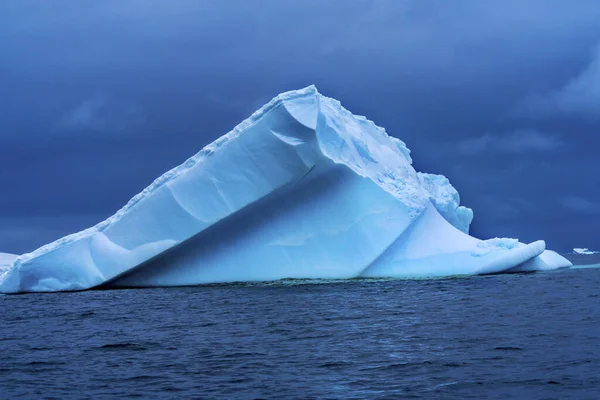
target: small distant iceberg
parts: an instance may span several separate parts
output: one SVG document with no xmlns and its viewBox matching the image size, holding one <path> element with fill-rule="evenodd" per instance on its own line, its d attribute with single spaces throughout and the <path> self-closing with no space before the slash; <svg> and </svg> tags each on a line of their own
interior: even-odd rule
<svg viewBox="0 0 600 400">
<path fill-rule="evenodd" d="M 599 254 L 600 252 L 598 251 L 594 251 L 590 250 L 587 248 L 574 248 L 573 250 L 573 254 L 584 255 L 588 255 Z"/>
</svg>

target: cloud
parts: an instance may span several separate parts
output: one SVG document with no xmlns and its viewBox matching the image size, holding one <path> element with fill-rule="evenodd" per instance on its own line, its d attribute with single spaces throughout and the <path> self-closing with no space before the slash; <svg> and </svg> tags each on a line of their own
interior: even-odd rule
<svg viewBox="0 0 600 400">
<path fill-rule="evenodd" d="M 69 130 L 91 129 L 92 130 L 101 130 L 104 123 L 100 114 L 107 101 L 105 96 L 101 95 L 95 95 L 95 96 L 86 100 L 80 104 L 74 109 L 68 113 L 60 120 L 58 124 L 61 128 Z"/>
<path fill-rule="evenodd" d="M 593 120 L 600 120 L 600 45 L 594 49 L 591 62 L 584 68 L 573 78 L 566 82 L 560 89 L 544 94 L 537 93 L 528 97 L 517 106 L 516 115 L 537 118 L 561 117 L 565 116 L 580 117 Z"/>
<path fill-rule="evenodd" d="M 562 199 L 561 202 L 564 208 L 570 211 L 575 212 L 579 214 L 600 214 L 600 204 L 592 202 L 584 198 L 576 196 L 567 196 Z"/>
<path fill-rule="evenodd" d="M 104 94 L 97 93 L 79 104 L 59 119 L 55 126 L 56 130 L 70 132 L 120 133 L 137 125 L 143 120 L 143 114 L 140 107 L 132 104 L 121 104 L 117 102 L 109 101 L 109 97 Z"/>
<path fill-rule="evenodd" d="M 478 201 L 479 205 L 485 207 L 486 211 L 484 217 L 487 218 L 497 220 L 503 220 L 516 218 L 522 215 L 531 215 L 536 213 L 536 207 L 531 202 L 524 198 L 516 196 L 505 196 L 496 194 L 494 195 L 481 195 Z M 476 219 L 478 215 L 477 210 L 475 210 Z"/>
<path fill-rule="evenodd" d="M 482 193 L 528 198 L 551 219 L 562 204 L 545 205 L 552 194 L 578 194 L 593 200 L 598 196 L 598 161 L 593 149 L 599 145 L 598 124 L 571 120 L 505 120 L 505 111 L 530 94 L 552 95 L 580 75 L 591 65 L 590 50 L 600 37 L 600 3 L 596 0 L 555 0 L 549 8 L 547 0 L 510 0 L 441 2 L 433 0 L 263 0 L 260 5 L 244 0 L 221 2 L 178 0 L 170 2 L 134 0 L 108 0 L 91 5 L 78 2 L 59 3 L 25 0 L 0 3 L 0 37 L 11 38 L 0 42 L 0 87 L 6 88 L 0 102 L 0 187 L 5 188 L 0 204 L 5 214 L 50 213 L 113 210 L 151 180 L 225 132 L 279 92 L 315 83 L 324 94 L 339 99 L 351 111 L 366 115 L 409 144 L 421 169 L 447 174 L 459 184 L 463 198 L 477 200 Z M 517 202 L 497 206 L 491 203 L 474 204 L 480 223 L 493 234 L 493 224 L 486 217 L 489 211 L 509 216 L 524 208 Z M 522 157 L 527 151 L 557 158 L 542 157 L 553 165 L 551 173 L 541 167 L 541 157 Z M 540 219 L 539 238 L 554 229 L 555 222 Z M 530 223 L 521 221 L 528 213 L 514 215 L 514 229 L 529 229 Z M 584 93 L 587 86 L 574 84 L 566 93 Z M 533 128 L 536 132 L 517 137 L 515 128 Z M 48 176 L 62 176 L 60 191 Z M 575 221 L 564 221 L 563 230 L 574 231 Z M 486 150 L 494 158 L 468 157 Z M 588 182 L 583 193 L 573 176 Z M 34 229 L 22 243 L 38 240 Z M 52 196 L 35 196 L 42 186 Z M 563 152 L 561 138 L 569 145 Z M 570 231 L 565 240 L 574 240 Z"/>
<path fill-rule="evenodd" d="M 506 134 L 493 134 L 487 133 L 482 136 L 466 139 L 458 143 L 458 152 L 465 155 L 485 153 L 493 152 L 498 153 L 520 153 L 533 151 L 544 152 L 557 150 L 565 144 L 555 135 L 542 133 L 536 130 L 523 129 L 519 129 Z"/>
</svg>

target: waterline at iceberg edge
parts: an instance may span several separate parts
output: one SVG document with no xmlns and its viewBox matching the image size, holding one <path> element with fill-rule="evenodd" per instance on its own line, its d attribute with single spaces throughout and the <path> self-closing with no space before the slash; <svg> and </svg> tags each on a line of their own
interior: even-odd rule
<svg viewBox="0 0 600 400">
<path fill-rule="evenodd" d="M 19 257 L 0 273 L 0 291 L 6 293 L 80 290 L 97 287 L 131 287 L 172 286 L 245 281 L 270 281 L 287 278 L 338 279 L 362 277 L 426 277 L 527 271 L 570 266 L 570 262 L 553 252 L 546 251 L 543 240 L 525 245 L 514 239 L 479 240 L 466 234 L 474 214 L 470 209 L 460 206 L 458 193 L 443 176 L 415 172 L 406 144 L 362 116 L 354 116 L 337 101 L 319 94 L 314 85 L 303 89 L 280 94 L 231 131 L 206 147 L 182 164 L 161 176 L 113 216 L 93 227 L 58 240 Z"/>
</svg>

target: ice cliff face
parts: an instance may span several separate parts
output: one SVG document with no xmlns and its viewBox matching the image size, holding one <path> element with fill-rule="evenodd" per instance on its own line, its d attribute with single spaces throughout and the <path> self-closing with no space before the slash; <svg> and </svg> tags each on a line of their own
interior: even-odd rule
<svg viewBox="0 0 600 400">
<path fill-rule="evenodd" d="M 353 115 L 334 100 L 321 95 L 312 87 L 281 94 L 231 131 L 179 166 L 161 176 L 113 216 L 92 228 L 66 237 L 16 259 L 0 278 L 0 292 L 79 290 L 103 285 L 109 287 L 190 285 L 219 282 L 270 280 L 286 278 L 350 278 L 363 276 L 410 277 L 490 273 L 527 268 L 542 269 L 550 266 L 540 256 L 546 247 L 542 241 L 526 245 L 510 239 L 478 240 L 466 234 L 473 215 L 470 209 L 460 206 L 458 193 L 443 176 L 417 173 L 411 165 L 410 153 L 404 143 L 363 117 Z"/>
<path fill-rule="evenodd" d="M 473 211 L 469 208 L 460 205 L 460 197 L 456 189 L 452 186 L 447 178 L 441 175 L 437 175 L 418 172 L 417 174 L 421 185 L 426 192 L 430 200 L 440 214 L 451 224 L 464 233 L 468 233 L 470 225 L 473 219 Z"/>
</svg>

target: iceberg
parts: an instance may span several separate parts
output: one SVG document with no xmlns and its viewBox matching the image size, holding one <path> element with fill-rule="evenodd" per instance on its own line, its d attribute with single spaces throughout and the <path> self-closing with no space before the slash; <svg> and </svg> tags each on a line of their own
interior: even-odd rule
<svg viewBox="0 0 600 400">
<path fill-rule="evenodd" d="M 591 255 L 600 253 L 600 252 L 596 251 L 589 250 L 588 248 L 574 248 L 573 250 L 573 254 L 586 255 Z"/>
<path fill-rule="evenodd" d="M 177 167 L 165 173 L 108 219 L 91 228 L 65 237 L 13 260 L 0 277 L 0 291 L 5 293 L 82 290 L 96 288 L 175 286 L 247 281 L 270 281 L 288 278 L 340 279 L 362 277 L 408 278 L 501 273 L 555 268 L 571 264 L 546 250 L 543 240 L 524 245 L 515 239 L 480 240 L 467 234 L 474 212 L 460 205 L 459 194 L 444 176 L 415 172 L 407 145 L 366 118 L 350 113 L 336 100 L 321 95 L 313 85 L 300 90 L 280 94 L 232 130 Z"/>
</svg>

